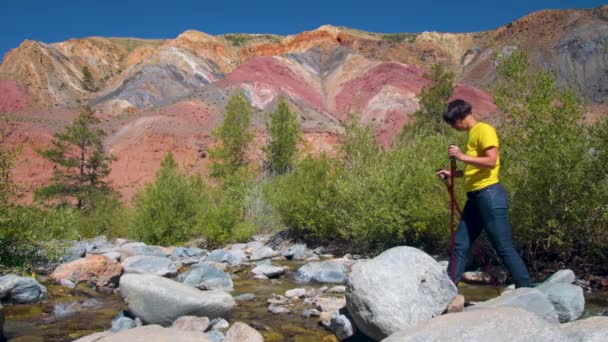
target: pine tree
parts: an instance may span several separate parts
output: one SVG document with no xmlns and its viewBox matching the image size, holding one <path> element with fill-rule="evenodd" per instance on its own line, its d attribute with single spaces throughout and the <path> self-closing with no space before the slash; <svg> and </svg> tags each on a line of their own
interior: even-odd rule
<svg viewBox="0 0 608 342">
<path fill-rule="evenodd" d="M 297 144 L 301 138 L 299 137 L 297 120 L 295 112 L 291 111 L 285 99 L 281 97 L 277 109 L 270 115 L 270 120 L 267 124 L 267 130 L 269 134 L 269 142 L 265 149 L 267 166 L 268 170 L 273 174 L 283 174 L 292 169 L 293 161 L 297 151 Z"/>
<path fill-rule="evenodd" d="M 89 106 L 83 106 L 79 115 L 74 121 L 66 126 L 64 132 L 56 133 L 49 149 L 37 151 L 41 156 L 55 164 L 54 172 L 51 184 L 38 190 L 35 197 L 42 201 L 59 198 L 64 202 L 70 199 L 76 199 L 78 209 L 84 209 L 96 193 L 110 191 L 109 184 L 103 180 L 110 172 L 110 164 L 113 158 L 105 153 L 103 146 L 104 131 L 94 127 L 100 122 Z"/>
</svg>

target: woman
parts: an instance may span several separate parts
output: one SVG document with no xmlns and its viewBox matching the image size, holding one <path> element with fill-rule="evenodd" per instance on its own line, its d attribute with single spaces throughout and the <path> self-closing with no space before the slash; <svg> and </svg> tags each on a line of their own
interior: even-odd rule
<svg viewBox="0 0 608 342">
<path fill-rule="evenodd" d="M 516 287 L 531 287 L 529 274 L 526 266 L 514 247 L 511 229 L 508 218 L 508 200 L 506 192 L 498 178 L 500 166 L 499 149 L 499 142 L 495 129 L 489 124 L 477 121 L 472 114 L 472 108 L 470 104 L 463 100 L 458 99 L 450 102 L 444 116 L 444 120 L 456 130 L 468 132 L 468 140 L 464 154 L 456 145 L 449 145 L 448 155 L 465 164 L 464 172 L 458 170 L 454 177 L 463 177 L 467 198 L 462 217 L 455 235 L 455 256 L 450 262 L 455 262 L 453 280 L 457 285 L 465 270 L 468 252 L 470 248 L 484 229 L 490 241 L 508 268 L 514 281 Z M 443 177 L 450 177 L 450 171 L 440 170 L 437 175 Z M 447 270 L 452 270 L 451 263 Z"/>
</svg>

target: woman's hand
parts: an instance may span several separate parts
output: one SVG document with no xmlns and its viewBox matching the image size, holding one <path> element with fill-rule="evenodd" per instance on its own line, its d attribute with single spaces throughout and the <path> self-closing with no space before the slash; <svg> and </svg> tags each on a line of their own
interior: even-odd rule
<svg viewBox="0 0 608 342">
<path fill-rule="evenodd" d="M 455 145 L 450 145 L 448 148 L 448 153 L 449 157 L 452 157 L 459 161 L 463 161 L 465 154 L 461 151 L 459 147 Z"/>
<path fill-rule="evenodd" d="M 450 178 L 451 172 L 443 169 L 439 169 L 441 170 L 437 170 L 436 175 L 442 179 L 444 181 L 445 181 Z"/>
</svg>

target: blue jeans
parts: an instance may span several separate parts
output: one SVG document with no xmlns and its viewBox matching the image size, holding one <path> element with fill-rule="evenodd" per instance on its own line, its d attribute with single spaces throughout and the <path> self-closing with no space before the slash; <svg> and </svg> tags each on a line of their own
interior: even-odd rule
<svg viewBox="0 0 608 342">
<path fill-rule="evenodd" d="M 488 238 L 510 272 L 516 287 L 531 287 L 530 277 L 526 266 L 514 246 L 512 239 L 512 232 L 508 217 L 508 199 L 507 194 L 502 184 L 498 183 L 476 191 L 468 192 L 467 198 L 462 217 L 455 235 L 455 254 L 454 258 L 455 268 L 455 283 L 457 284 L 465 270 L 469 250 L 482 231 L 485 230 Z M 450 265 L 448 265 L 448 273 L 451 277 L 452 267 L 450 258 Z"/>
</svg>

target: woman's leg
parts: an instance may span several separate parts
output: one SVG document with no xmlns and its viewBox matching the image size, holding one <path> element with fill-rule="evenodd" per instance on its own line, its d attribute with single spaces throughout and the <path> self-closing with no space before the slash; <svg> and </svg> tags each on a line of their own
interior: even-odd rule
<svg viewBox="0 0 608 342">
<path fill-rule="evenodd" d="M 490 241 L 509 270 L 516 286 L 517 287 L 531 287 L 530 277 L 526 266 L 521 257 L 515 248 L 512 238 L 512 231 L 508 217 L 508 200 L 506 192 L 500 183 L 481 192 L 479 197 L 478 208 L 481 218 L 482 224 L 488 235 Z"/>
<path fill-rule="evenodd" d="M 456 286 L 459 282 L 466 267 L 470 248 L 481 232 L 482 226 L 480 222 L 479 216 L 476 212 L 475 206 L 471 200 L 467 200 L 463 211 L 463 215 L 455 233 L 455 244 L 454 259 L 453 261 L 451 255 L 447 270 L 448 274 Z M 454 276 L 452 273 L 452 262 L 454 262 Z M 450 249 L 450 255 L 452 252 Z"/>
</svg>

